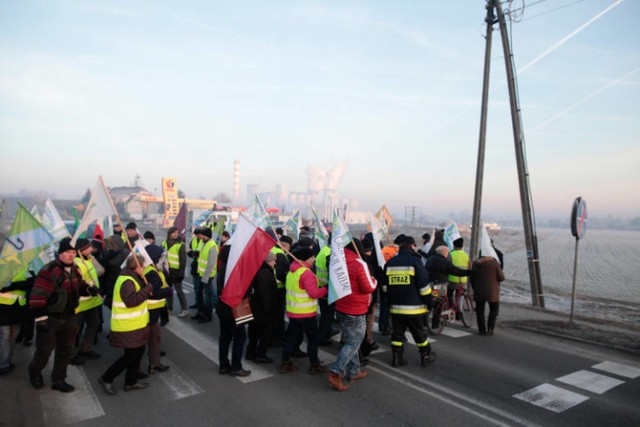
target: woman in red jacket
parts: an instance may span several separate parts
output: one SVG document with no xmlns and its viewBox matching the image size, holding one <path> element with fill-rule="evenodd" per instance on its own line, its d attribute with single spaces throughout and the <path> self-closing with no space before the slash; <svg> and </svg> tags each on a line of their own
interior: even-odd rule
<svg viewBox="0 0 640 427">
<path fill-rule="evenodd" d="M 337 300 L 335 310 L 342 327 L 342 338 L 344 342 L 336 361 L 329 373 L 329 382 L 334 389 L 341 391 L 347 390 L 348 386 L 342 383 L 342 379 L 352 382 L 367 376 L 367 372 L 360 369 L 358 350 L 364 338 L 366 330 L 366 316 L 372 295 L 376 288 L 378 282 L 371 276 L 366 262 L 358 255 L 363 253 L 362 245 L 359 240 L 355 239 L 345 247 L 344 252 L 351 289 L 351 294 Z"/>
</svg>

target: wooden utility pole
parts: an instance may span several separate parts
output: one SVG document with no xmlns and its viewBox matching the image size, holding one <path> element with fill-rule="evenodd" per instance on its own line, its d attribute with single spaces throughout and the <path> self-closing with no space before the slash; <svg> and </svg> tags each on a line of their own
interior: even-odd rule
<svg viewBox="0 0 640 427">
<path fill-rule="evenodd" d="M 515 72 L 505 18 L 500 0 L 487 0 L 487 36 L 485 59 L 485 73 L 484 77 L 478 157 L 472 230 L 471 253 L 473 259 L 477 257 L 481 210 L 482 185 L 484 169 L 484 156 L 486 136 L 486 126 L 492 30 L 493 24 L 498 23 L 502 40 L 510 102 L 519 186 L 529 273 L 532 299 L 532 305 L 544 308 L 544 298 L 542 289 L 537 241 L 533 216 L 532 200 L 529 185 L 529 177 L 524 149 L 524 137 L 517 90 Z"/>
</svg>

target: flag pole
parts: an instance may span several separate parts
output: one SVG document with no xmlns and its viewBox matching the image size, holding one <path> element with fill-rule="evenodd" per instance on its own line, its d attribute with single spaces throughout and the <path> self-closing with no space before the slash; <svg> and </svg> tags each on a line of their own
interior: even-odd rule
<svg viewBox="0 0 640 427">
<path fill-rule="evenodd" d="M 123 233 L 125 229 L 123 225 L 120 217 L 116 209 L 110 193 L 107 189 L 103 179 L 101 175 L 99 175 L 100 182 L 108 198 L 110 204 L 115 215 L 116 219 L 122 230 Z M 135 255 L 134 249 L 127 235 L 125 238 L 126 242 L 131 254 Z M 136 256 L 132 256 L 138 268 L 142 268 Z M 147 278 L 143 275 L 141 277 L 146 284 L 148 284 Z"/>
</svg>

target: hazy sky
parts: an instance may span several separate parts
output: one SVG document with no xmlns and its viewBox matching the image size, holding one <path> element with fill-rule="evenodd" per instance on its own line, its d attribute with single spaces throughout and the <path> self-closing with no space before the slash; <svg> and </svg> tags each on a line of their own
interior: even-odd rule
<svg viewBox="0 0 640 427">
<path fill-rule="evenodd" d="M 472 208 L 478 139 L 485 41 L 484 0 L 420 1 L 126 1 L 0 0 L 0 136 L 3 166 L 0 170 L 0 193 L 15 193 L 21 190 L 46 190 L 61 198 L 79 198 L 100 173 L 108 186 L 130 185 L 138 172 L 148 190 L 159 189 L 162 176 L 173 176 L 188 197 L 210 197 L 222 191 L 232 194 L 233 160 L 241 161 L 241 185 L 259 184 L 262 191 L 272 190 L 278 182 L 292 191 L 306 191 L 308 166 L 329 170 L 345 160 L 349 165 L 338 188 L 342 196 L 360 199 L 360 209 L 375 209 L 384 203 L 399 212 L 408 204 L 435 215 Z M 538 214 L 568 215 L 576 195 L 587 199 L 591 215 L 640 216 L 640 0 L 549 0 L 512 2 L 516 20 L 510 26 L 523 117 L 533 201 Z M 520 205 L 500 32 L 494 32 L 483 210 L 487 214 L 518 214 Z"/>
</svg>

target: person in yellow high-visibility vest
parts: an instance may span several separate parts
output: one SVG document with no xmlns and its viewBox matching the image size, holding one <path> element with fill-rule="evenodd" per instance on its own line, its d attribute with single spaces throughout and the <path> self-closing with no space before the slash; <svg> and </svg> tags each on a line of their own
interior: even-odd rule
<svg viewBox="0 0 640 427">
<path fill-rule="evenodd" d="M 0 374 L 6 374 L 12 371 L 14 367 L 12 360 L 12 353 L 17 333 L 27 314 L 27 291 L 33 286 L 33 278 L 29 278 L 29 265 L 25 265 L 23 269 L 13 278 L 12 282 L 0 290 Z"/>
<path fill-rule="evenodd" d="M 79 304 L 76 310 L 76 322 L 78 326 L 78 336 L 77 341 L 80 341 L 77 354 L 70 359 L 69 363 L 73 365 L 83 365 L 87 359 L 91 360 L 95 360 L 101 357 L 97 352 L 93 351 L 93 346 L 100 324 L 100 314 L 98 311 L 102 309 L 102 297 L 98 294 L 94 295 L 79 297 Z M 98 275 L 94 266 L 92 256 L 93 246 L 88 239 L 82 238 L 76 242 L 76 247 L 78 254 L 74 261 L 80 272 L 83 280 L 88 284 L 98 290 L 100 287 Z M 83 324 L 85 325 L 84 331 L 84 335 L 81 340 L 79 339 Z"/>
<path fill-rule="evenodd" d="M 150 319 L 149 320 L 149 375 L 158 372 L 163 372 L 169 369 L 169 365 L 163 365 L 160 360 L 161 352 L 160 346 L 161 342 L 161 327 L 163 323 L 160 320 L 164 310 L 166 310 L 167 300 L 172 294 L 172 289 L 169 284 L 164 273 L 159 265 L 164 250 L 158 245 L 152 244 L 145 248 L 149 256 L 154 264 L 146 266 L 143 271 L 147 280 L 153 287 L 152 295 L 147 301 Z"/>
<path fill-rule="evenodd" d="M 206 227 L 202 231 L 202 239 L 204 243 L 198 257 L 198 274 L 203 294 L 202 303 L 198 310 L 198 315 L 191 317 L 199 323 L 212 322 L 212 317 L 213 309 L 217 303 L 217 294 L 213 287 L 213 280 L 217 272 L 217 260 L 219 251 L 216 243 L 212 238 L 212 232 L 210 228 Z"/>
<path fill-rule="evenodd" d="M 318 287 L 318 280 L 316 276 L 311 270 L 315 261 L 314 249 L 307 247 L 301 247 L 292 253 L 299 261 L 293 261 L 286 279 L 286 313 L 289 318 L 289 324 L 286 334 L 286 341 L 282 356 L 282 361 L 279 371 L 283 374 L 297 370 L 291 359 L 298 342 L 298 337 L 304 332 L 307 338 L 307 350 L 310 363 L 309 374 L 318 374 L 326 372 L 328 368 L 319 361 L 318 354 L 318 325 L 316 317 L 318 308 L 318 299 L 329 293 L 327 287 Z"/>
<path fill-rule="evenodd" d="M 148 383 L 138 383 L 137 378 L 138 371 L 149 336 L 149 317 L 147 301 L 152 292 L 152 286 L 143 280 L 143 271 L 144 257 L 140 255 L 134 255 L 127 258 L 125 266 L 117 280 L 114 289 L 111 322 L 111 331 L 109 339 L 112 346 L 124 349 L 124 354 L 112 364 L 98 380 L 108 394 L 115 395 L 116 391 L 113 385 L 113 380 L 119 375 L 126 370 L 124 391 L 129 391 L 142 389 L 148 387 Z"/>
<path fill-rule="evenodd" d="M 165 270 L 169 272 L 169 281 L 177 294 L 181 310 L 177 317 L 184 317 L 188 316 L 188 303 L 182 286 L 185 276 L 186 264 L 187 262 L 185 244 L 180 237 L 179 230 L 175 227 L 170 227 L 167 233 L 167 239 L 161 244 L 167 253 Z M 167 301 L 168 308 L 172 309 L 173 303 L 173 298 L 169 298 Z"/>
<path fill-rule="evenodd" d="M 460 276 L 453 274 L 449 274 L 448 279 L 447 296 L 450 306 L 458 308 L 460 296 L 463 294 L 467 284 L 467 276 Z M 455 266 L 462 269 L 470 269 L 471 267 L 469 256 L 463 249 L 464 240 L 463 238 L 459 238 L 453 241 L 453 249 L 450 253 L 451 262 Z"/>
</svg>

